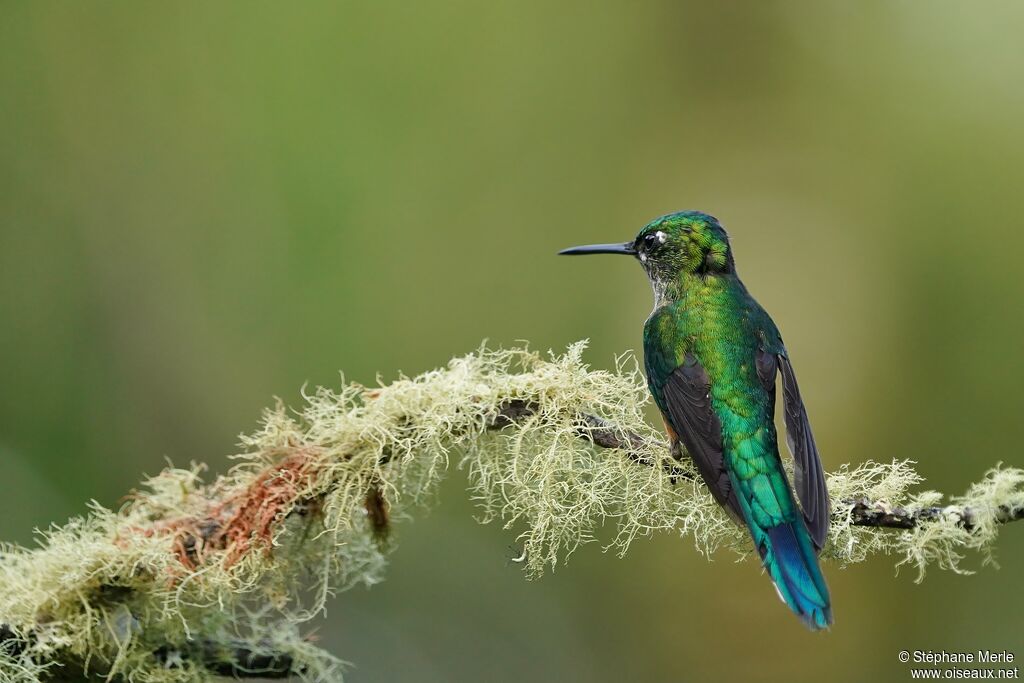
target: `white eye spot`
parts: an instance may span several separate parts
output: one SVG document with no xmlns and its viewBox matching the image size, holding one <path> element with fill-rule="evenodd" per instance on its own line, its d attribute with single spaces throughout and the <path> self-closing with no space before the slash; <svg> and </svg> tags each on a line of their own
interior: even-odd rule
<svg viewBox="0 0 1024 683">
<path fill-rule="evenodd" d="M 660 243 L 664 244 L 666 240 L 666 234 L 662 231 L 658 231 L 655 233 Z"/>
</svg>

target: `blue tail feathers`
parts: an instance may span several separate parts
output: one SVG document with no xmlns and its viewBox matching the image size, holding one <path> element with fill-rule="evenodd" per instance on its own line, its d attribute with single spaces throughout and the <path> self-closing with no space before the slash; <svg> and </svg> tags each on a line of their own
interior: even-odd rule
<svg viewBox="0 0 1024 683">
<path fill-rule="evenodd" d="M 758 544 L 764 566 L 768 571 L 783 601 L 813 630 L 825 629 L 833 623 L 829 592 L 820 569 L 813 545 L 802 520 L 797 520 L 765 529 L 762 542 Z"/>
</svg>

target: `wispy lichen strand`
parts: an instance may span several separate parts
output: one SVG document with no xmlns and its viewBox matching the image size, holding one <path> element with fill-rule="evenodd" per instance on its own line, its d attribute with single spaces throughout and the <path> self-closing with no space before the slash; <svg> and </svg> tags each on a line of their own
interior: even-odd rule
<svg viewBox="0 0 1024 683">
<path fill-rule="evenodd" d="M 687 464 L 673 461 L 661 434 L 643 419 L 647 390 L 634 361 L 626 356 L 613 371 L 590 370 L 581 360 L 585 344 L 577 343 L 560 356 L 546 356 L 522 349 L 480 351 L 452 361 L 445 368 L 370 389 L 350 382 L 337 392 L 318 388 L 294 414 L 280 404 L 265 414 L 258 430 L 242 439 L 244 451 L 234 469 L 206 484 L 200 467 L 169 469 L 150 479 L 117 511 L 95 506 L 88 516 L 42 533 L 38 548 L 3 547 L 0 566 L 0 681 L 40 681 L 58 670 L 88 672 L 145 683 L 205 680 L 215 674 L 242 675 L 257 668 L 270 675 L 296 674 L 308 680 L 338 680 L 343 663 L 301 638 L 300 629 L 336 590 L 381 581 L 386 563 L 388 521 L 403 520 L 429 499 L 438 482 L 452 466 L 464 467 L 483 522 L 497 521 L 516 533 L 529 576 L 553 568 L 604 527 L 616 530 L 606 547 L 623 554 L 635 539 L 659 531 L 679 531 L 706 554 L 726 547 L 746 555 L 745 535 L 720 511 Z M 882 551 L 923 572 L 929 564 L 962 572 L 969 551 L 989 561 L 999 522 L 1019 517 L 1024 507 L 1024 471 L 998 467 L 945 508 L 938 493 L 909 493 L 921 480 L 910 461 L 842 466 L 827 479 L 835 507 L 825 556 L 847 565 Z M 861 525 L 890 518 L 906 521 L 908 528 L 896 532 Z M 603 445 L 629 444 L 625 451 L 596 447 L 586 436 Z"/>
</svg>

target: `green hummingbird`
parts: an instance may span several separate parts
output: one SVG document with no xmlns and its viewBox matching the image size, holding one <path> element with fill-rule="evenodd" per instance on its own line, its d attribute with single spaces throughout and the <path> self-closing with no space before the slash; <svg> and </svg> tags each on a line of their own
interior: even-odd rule
<svg viewBox="0 0 1024 683">
<path fill-rule="evenodd" d="M 728 235 L 716 218 L 698 211 L 683 211 L 659 217 L 644 227 L 632 242 L 574 247 L 558 253 L 568 255 L 615 254 L 636 256 L 647 273 L 654 292 L 654 307 L 643 330 L 644 363 L 649 389 L 660 410 L 674 448 L 681 442 L 717 502 L 748 531 L 781 599 L 814 631 L 832 624 L 830 596 L 816 557 L 829 533 L 830 506 L 824 473 L 790 360 L 776 325 L 738 278 Z M 787 442 L 794 459 L 798 508 L 781 462 L 774 419 L 776 374 L 781 374 Z"/>
</svg>

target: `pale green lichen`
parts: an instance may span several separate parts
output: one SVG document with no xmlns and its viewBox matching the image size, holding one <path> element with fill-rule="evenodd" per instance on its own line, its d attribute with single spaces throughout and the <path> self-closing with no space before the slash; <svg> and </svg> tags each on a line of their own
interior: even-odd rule
<svg viewBox="0 0 1024 683">
<path fill-rule="evenodd" d="M 527 573 L 535 577 L 607 529 L 614 529 L 605 547 L 624 554 L 634 539 L 660 531 L 679 531 L 706 555 L 726 547 L 747 555 L 748 541 L 694 478 L 670 478 L 660 466 L 671 460 L 663 436 L 643 419 L 649 396 L 634 359 L 621 358 L 614 372 L 589 369 L 582 361 L 582 342 L 561 355 L 546 357 L 525 349 L 479 350 L 440 369 L 373 389 L 346 383 L 338 393 L 321 388 L 307 395 L 301 410 L 292 414 L 280 404 L 266 413 L 257 432 L 243 438 L 239 465 L 214 481 L 204 484 L 200 467 L 169 469 L 150 479 L 119 511 L 95 506 L 89 515 L 43 533 L 37 549 L 5 547 L 0 550 L 0 625 L 0 682 L 43 681 L 62 665 L 82 668 L 91 674 L 146 683 L 208 680 L 211 648 L 239 646 L 291 655 L 305 680 L 337 680 L 343 663 L 301 638 L 300 626 L 322 609 L 330 594 L 356 584 L 372 585 L 382 579 L 390 544 L 380 534 L 367 495 L 377 491 L 393 521 L 407 519 L 419 504 L 428 503 L 440 480 L 454 463 L 465 470 L 483 522 L 495 521 L 517 531 Z M 843 467 L 827 478 L 835 509 L 825 556 L 847 565 L 878 552 L 893 554 L 922 571 L 929 564 L 961 572 L 964 553 L 975 550 L 988 560 L 1001 516 L 1024 508 L 1024 471 L 998 468 L 953 503 L 971 508 L 970 532 L 951 511 L 910 531 L 897 532 L 852 526 L 852 499 L 861 497 L 907 508 L 937 505 L 935 496 L 909 494 L 922 480 L 907 460 Z M 635 439 L 635 456 L 656 466 L 644 466 L 616 451 L 596 447 L 579 435 L 587 429 L 581 415 L 599 417 Z M 499 432 L 491 428 L 502 409 L 516 402 L 531 408 Z"/>
<path fill-rule="evenodd" d="M 878 529 L 852 525 L 853 500 L 861 498 L 894 508 L 900 507 L 909 502 L 909 490 L 921 482 L 922 478 L 913 468 L 914 463 L 908 460 L 894 460 L 889 463 L 866 462 L 851 468 L 844 464 L 836 471 L 827 476 L 827 483 L 833 507 L 828 546 L 824 549 L 824 556 L 833 558 L 844 565 L 862 561 L 872 554 L 897 552 L 902 543 L 906 542 L 905 534 L 894 532 L 880 533 Z"/>
<path fill-rule="evenodd" d="M 913 565 L 918 571 L 917 582 L 921 581 L 929 564 L 964 574 L 974 573 L 960 565 L 967 551 L 981 554 L 983 564 L 994 563 L 993 550 L 1000 523 L 1015 517 L 1024 507 L 1024 470 L 998 466 L 987 472 L 983 480 L 972 485 L 964 496 L 955 497 L 937 518 L 904 534 L 900 550 L 904 556 L 899 565 Z M 911 507 L 932 507 L 941 505 L 943 495 L 928 490 L 914 497 Z M 969 515 L 964 519 L 964 511 Z"/>
</svg>

